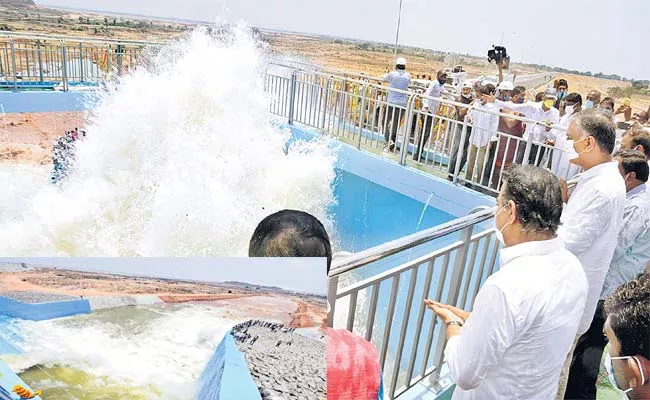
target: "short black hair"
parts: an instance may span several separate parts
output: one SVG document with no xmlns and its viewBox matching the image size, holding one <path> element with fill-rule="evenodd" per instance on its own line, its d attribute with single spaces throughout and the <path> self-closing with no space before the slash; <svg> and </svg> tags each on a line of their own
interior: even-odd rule
<svg viewBox="0 0 650 400">
<path fill-rule="evenodd" d="M 621 164 L 626 174 L 634 172 L 636 174 L 636 178 L 644 183 L 648 181 L 648 178 L 650 167 L 647 162 L 645 154 L 640 151 L 631 149 L 618 151 L 613 155 L 616 157 L 621 158 Z"/>
<path fill-rule="evenodd" d="M 606 97 L 601 101 L 600 105 L 605 104 L 610 104 L 613 110 L 615 106 L 615 100 L 611 97 Z"/>
<path fill-rule="evenodd" d="M 315 217 L 305 212 L 294 210 L 282 210 L 266 217 L 259 223 L 250 240 L 249 247 L 249 257 L 327 257 L 327 271 L 329 272 L 332 256 L 332 251 L 329 237 L 322 223 Z"/>
<path fill-rule="evenodd" d="M 525 94 L 526 90 L 527 89 L 523 86 L 516 86 L 513 88 L 512 95 L 513 96 L 521 94 Z"/>
<path fill-rule="evenodd" d="M 491 93 L 491 92 L 490 88 L 486 85 L 482 85 L 477 88 L 476 93 L 482 95 L 490 95 Z"/>
<path fill-rule="evenodd" d="M 616 136 L 616 130 L 610 114 L 596 109 L 586 109 L 578 113 L 574 121 L 581 130 L 593 137 L 602 151 L 612 154 L 615 146 Z"/>
<path fill-rule="evenodd" d="M 568 82 L 564 79 L 559 79 L 558 81 L 558 85 L 556 86 L 560 87 L 558 86 L 563 86 L 567 87 L 568 90 Z"/>
<path fill-rule="evenodd" d="M 565 99 L 564 98 L 565 103 L 576 103 L 581 105 L 583 104 L 582 100 L 582 96 L 578 93 L 571 93 L 567 95 Z"/>
<path fill-rule="evenodd" d="M 545 95 L 545 93 L 543 92 L 538 92 L 535 97 L 535 102 L 541 102 L 543 99 Z"/>
<path fill-rule="evenodd" d="M 548 170 L 530 165 L 513 164 L 506 169 L 503 174 L 503 187 L 502 198 L 505 203 L 511 200 L 515 202 L 519 222 L 526 231 L 532 233 L 540 233 L 555 234 L 560 224 L 563 202 L 560 180 Z"/>
<path fill-rule="evenodd" d="M 627 133 L 632 135 L 632 147 L 643 146 L 644 152 L 647 159 L 650 159 L 650 134 L 646 132 L 641 128 L 634 129 L 636 128 L 632 128 L 632 130 Z"/>
<path fill-rule="evenodd" d="M 605 300 L 604 310 L 609 319 L 611 328 L 621 344 L 621 356 L 632 356 L 639 355 L 650 360 L 650 275 L 645 273 L 640 275 L 635 279 L 625 283 L 617 288 L 615 292 Z"/>
</svg>

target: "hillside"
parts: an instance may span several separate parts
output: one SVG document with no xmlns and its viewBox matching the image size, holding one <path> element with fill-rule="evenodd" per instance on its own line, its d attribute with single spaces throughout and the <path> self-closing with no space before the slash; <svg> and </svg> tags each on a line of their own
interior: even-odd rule
<svg viewBox="0 0 650 400">
<path fill-rule="evenodd" d="M 34 1 L 32 0 L 0 0 L 0 5 L 6 5 L 27 6 L 34 6 L 36 5 Z"/>
</svg>

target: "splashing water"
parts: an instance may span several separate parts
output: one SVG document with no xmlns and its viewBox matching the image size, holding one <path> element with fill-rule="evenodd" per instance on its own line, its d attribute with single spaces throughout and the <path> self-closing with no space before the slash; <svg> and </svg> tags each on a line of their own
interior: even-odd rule
<svg viewBox="0 0 650 400">
<path fill-rule="evenodd" d="M 29 173 L 7 172 L 7 165 L 0 166 L 0 184 L 8 189 L 3 196 L 10 208 L 0 213 L 0 254 L 15 256 L 237 256 L 246 255 L 249 239 L 257 223 L 273 212 L 286 208 L 303 210 L 317 216 L 331 233 L 334 227 L 327 210 L 334 201 L 333 191 L 335 154 L 330 143 L 323 141 L 291 143 L 285 155 L 285 145 L 289 134 L 275 127 L 268 112 L 269 99 L 263 89 L 262 71 L 265 58 L 256 43 L 241 27 L 227 40 L 218 40 L 201 31 L 195 31 L 187 38 L 171 44 L 149 60 L 148 67 L 141 67 L 103 94 L 87 126 L 88 138 L 78 143 L 76 168 L 60 188 L 47 183 L 47 172 L 41 168 Z"/>
<path fill-rule="evenodd" d="M 237 322 L 212 307 L 205 305 L 194 304 L 190 305 L 169 305 L 162 307 L 124 307 L 96 312 L 88 315 L 39 322 L 15 320 L 9 329 L 19 331 L 22 338 L 21 347 L 27 359 L 6 360 L 31 385 L 44 390 L 45 397 L 58 395 L 62 398 L 91 399 L 108 398 L 161 399 L 193 399 L 198 389 L 197 381 L 211 356 L 226 332 Z"/>
</svg>

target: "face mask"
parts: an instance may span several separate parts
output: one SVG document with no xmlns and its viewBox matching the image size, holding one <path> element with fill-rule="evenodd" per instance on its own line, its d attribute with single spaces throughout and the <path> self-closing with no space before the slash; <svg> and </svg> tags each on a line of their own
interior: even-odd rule
<svg viewBox="0 0 650 400">
<path fill-rule="evenodd" d="M 569 105 L 565 106 L 565 113 L 566 115 L 570 115 L 574 113 L 575 109 L 575 106 L 567 106 Z"/>
<path fill-rule="evenodd" d="M 567 92 L 558 92 L 558 98 L 561 99 L 565 98 L 567 94 L 565 93 Z"/>
<path fill-rule="evenodd" d="M 585 108 L 588 109 L 594 108 L 594 102 L 590 100 L 587 100 L 585 104 Z"/>
<path fill-rule="evenodd" d="M 510 97 L 511 96 L 505 95 L 503 97 L 503 101 L 509 101 Z"/>
<path fill-rule="evenodd" d="M 574 144 L 585 140 L 587 138 L 583 138 L 582 140 L 576 141 L 568 139 L 565 143 L 565 151 L 570 161 L 578 158 L 580 154 L 584 153 L 586 150 L 579 153 L 577 153 L 575 149 Z"/>
<path fill-rule="evenodd" d="M 471 93 L 467 94 L 463 94 L 465 93 L 461 94 L 462 97 L 468 99 L 470 99 L 472 97 Z"/>
<path fill-rule="evenodd" d="M 552 108 L 555 103 L 555 101 L 553 100 L 545 100 L 543 104 L 548 109 Z"/>
<path fill-rule="evenodd" d="M 606 372 L 607 370 L 609 380 L 613 388 L 620 392 L 628 399 L 627 393 L 633 390 L 633 387 L 626 390 L 620 389 L 616 381 L 612 363 L 612 360 L 617 359 L 628 359 L 630 358 L 636 361 L 642 376 L 641 386 L 645 385 L 646 381 L 644 372 L 641 365 L 638 360 L 634 357 L 628 357 L 630 356 L 622 357 L 611 357 L 608 351 L 606 355 L 605 364 Z"/>
<path fill-rule="evenodd" d="M 503 234 L 503 232 L 508 225 L 507 223 L 504 227 L 503 226 L 500 230 L 496 225 L 496 218 L 502 210 L 509 206 L 503 206 L 495 215 L 495 235 L 497 239 L 501 244 L 503 246 L 505 246 L 505 242 Z"/>
<path fill-rule="evenodd" d="M 445 79 L 438 79 L 438 81 L 442 86 L 445 82 Z"/>
</svg>

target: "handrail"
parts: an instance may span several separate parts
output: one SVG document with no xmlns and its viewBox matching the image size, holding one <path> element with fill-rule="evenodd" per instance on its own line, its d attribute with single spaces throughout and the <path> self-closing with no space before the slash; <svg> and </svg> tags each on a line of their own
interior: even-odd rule
<svg viewBox="0 0 650 400">
<path fill-rule="evenodd" d="M 488 209 L 438 225 L 429 229 L 406 236 L 354 254 L 348 257 L 342 258 L 334 261 L 328 277 L 332 278 L 343 274 L 379 260 L 416 246 L 442 237 L 456 231 L 469 227 L 493 217 L 497 210 L 496 206 Z"/>
<path fill-rule="evenodd" d="M 0 31 L 0 38 L 9 38 L 43 40 L 47 40 L 63 42 L 99 43 L 112 44 L 124 44 L 141 45 L 145 46 L 149 45 L 156 46 L 161 46 L 165 44 L 164 42 L 141 41 L 131 40 L 112 39 L 100 38 L 95 38 L 80 36 L 74 36 L 54 35 L 33 33 L 29 33 L 9 31 Z"/>
</svg>

